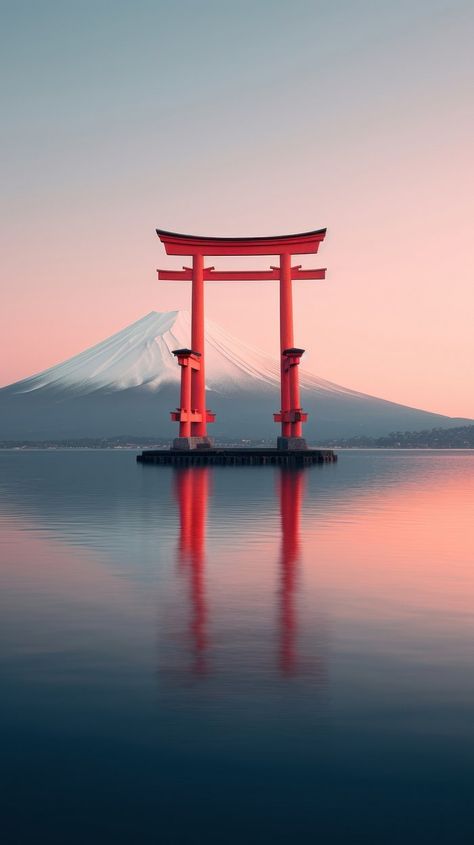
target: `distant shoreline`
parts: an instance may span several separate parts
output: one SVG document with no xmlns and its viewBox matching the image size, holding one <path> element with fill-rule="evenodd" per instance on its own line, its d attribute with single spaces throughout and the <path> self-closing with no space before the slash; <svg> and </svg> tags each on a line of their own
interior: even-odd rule
<svg viewBox="0 0 474 845">
<path fill-rule="evenodd" d="M 0 446 L 0 452 L 91 452 L 140 452 L 145 447 L 139 446 L 126 446 L 122 447 L 110 446 L 93 447 L 89 446 L 61 446 Z M 402 452 L 474 452 L 474 447 L 459 447 L 455 446 L 449 447 L 444 446 L 434 447 L 421 447 L 417 446 L 409 447 L 405 446 L 401 447 L 368 446 L 364 447 L 360 446 L 344 446 L 332 445 L 332 448 L 344 452 L 374 452 L 372 451 Z M 326 446 L 310 445 L 309 449 L 327 448 Z M 163 451 L 167 451 L 166 447 L 155 445 L 153 448 L 163 449 Z M 232 447 L 245 449 L 250 447 Z"/>
<path fill-rule="evenodd" d="M 315 443 L 308 443 L 309 448 L 326 448 L 344 450 L 387 450 L 396 451 L 457 450 L 468 451 L 474 449 L 474 425 L 416 431 L 392 432 L 386 435 L 377 437 L 358 435 L 348 438 L 336 438 Z M 41 439 L 10 439 L 0 440 L 0 451 L 39 451 L 78 450 L 136 451 L 142 449 L 170 449 L 172 442 L 171 438 L 137 436 L 129 434 L 106 437 L 80 437 Z M 229 440 L 217 437 L 214 442 L 217 448 L 271 448 L 275 446 L 275 439 L 258 439 L 242 438 L 238 440 Z"/>
</svg>

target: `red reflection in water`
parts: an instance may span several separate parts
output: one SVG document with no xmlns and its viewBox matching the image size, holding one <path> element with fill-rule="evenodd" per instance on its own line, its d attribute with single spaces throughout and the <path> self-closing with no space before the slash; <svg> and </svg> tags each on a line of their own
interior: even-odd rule
<svg viewBox="0 0 474 845">
<path fill-rule="evenodd" d="M 206 672 L 206 651 L 208 647 L 207 626 L 207 609 L 205 595 L 205 539 L 207 508 L 209 489 L 209 471 L 207 467 L 193 467 L 176 470 L 175 480 L 179 511 L 180 532 L 178 547 L 178 557 L 180 565 L 189 569 L 189 577 L 192 614 L 190 629 L 195 655 L 195 670 L 200 673 Z"/>
<path fill-rule="evenodd" d="M 181 567 L 188 573 L 191 605 L 191 617 L 190 630 L 195 658 L 194 669 L 201 674 L 208 670 L 206 655 L 209 649 L 208 627 L 209 617 L 205 591 L 205 550 L 207 507 L 210 484 L 210 472 L 208 468 L 191 467 L 175 470 L 175 487 L 179 510 L 179 521 L 178 560 Z M 286 675 L 294 674 L 298 668 L 297 647 L 297 623 L 295 605 L 297 566 L 300 554 L 300 519 L 304 488 L 304 470 L 282 470 L 278 478 L 281 530 L 279 604 L 278 662 L 279 670 Z"/>
<path fill-rule="evenodd" d="M 300 524 L 301 508 L 304 490 L 304 479 L 303 470 L 290 470 L 282 469 L 279 480 L 280 511 L 281 529 L 282 535 L 280 561 L 281 568 L 280 581 L 280 613 L 279 664 L 281 671 L 285 674 L 293 674 L 297 667 L 297 623 L 295 607 L 295 591 L 297 571 L 297 565 L 300 554 Z"/>
</svg>

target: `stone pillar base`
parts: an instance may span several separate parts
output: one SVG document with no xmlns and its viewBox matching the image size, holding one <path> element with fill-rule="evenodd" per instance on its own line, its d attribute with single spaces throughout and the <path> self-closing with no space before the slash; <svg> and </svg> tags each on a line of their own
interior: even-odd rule
<svg viewBox="0 0 474 845">
<path fill-rule="evenodd" d="M 211 438 L 202 436 L 191 436 L 189 437 L 178 437 L 173 440 L 173 449 L 185 451 L 193 450 L 208 449 L 213 447 L 213 441 Z"/>
<path fill-rule="evenodd" d="M 305 438 L 301 437 L 287 437 L 279 436 L 277 439 L 277 449 L 282 450 L 306 450 L 308 447 Z"/>
</svg>

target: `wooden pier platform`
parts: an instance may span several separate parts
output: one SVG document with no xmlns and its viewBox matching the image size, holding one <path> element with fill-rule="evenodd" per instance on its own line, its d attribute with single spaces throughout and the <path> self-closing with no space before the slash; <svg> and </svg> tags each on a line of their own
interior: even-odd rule
<svg viewBox="0 0 474 845">
<path fill-rule="evenodd" d="M 316 464 L 337 462 L 337 455 L 330 449 L 282 450 L 274 448 L 222 448 L 183 450 L 170 449 L 147 450 L 136 456 L 139 463 L 162 465 L 185 466 L 223 465 L 227 466 L 234 465 L 238 466 L 247 465 L 273 465 L 299 467 Z"/>
</svg>

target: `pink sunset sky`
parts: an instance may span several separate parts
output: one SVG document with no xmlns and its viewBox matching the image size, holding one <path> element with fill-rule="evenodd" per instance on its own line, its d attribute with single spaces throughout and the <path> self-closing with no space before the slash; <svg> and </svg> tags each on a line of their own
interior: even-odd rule
<svg viewBox="0 0 474 845">
<path fill-rule="evenodd" d="M 473 167 L 474 5 L 463 0 L 324 2 L 302 0 L 135 2 L 45 3 L 12 4 L 3 12 L 3 78 L 8 80 L 3 99 L 2 256 L 0 386 L 23 378 L 77 353 L 153 310 L 160 311 L 190 307 L 190 284 L 156 282 L 156 267 L 180 267 L 183 261 L 165 256 L 154 227 L 195 234 L 243 236 L 296 232 L 328 226 L 328 235 L 317 257 L 301 257 L 302 266 L 328 266 L 327 282 L 295 282 L 295 343 L 307 349 L 304 365 L 320 376 L 357 390 L 452 416 L 474 417 Z M 278 292 L 275 283 L 207 284 L 206 315 L 243 340 L 278 355 Z M 238 259 L 245 266 L 268 266 L 274 260 Z M 231 259 L 211 259 L 215 267 L 231 267 Z"/>
</svg>

